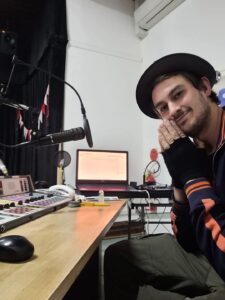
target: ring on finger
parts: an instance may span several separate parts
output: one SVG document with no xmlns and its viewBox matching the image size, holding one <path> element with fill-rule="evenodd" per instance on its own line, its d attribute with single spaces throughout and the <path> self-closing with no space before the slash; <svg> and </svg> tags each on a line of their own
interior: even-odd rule
<svg viewBox="0 0 225 300">
<path fill-rule="evenodd" d="M 173 139 L 174 141 L 180 138 L 180 136 L 177 136 L 173 137 Z"/>
</svg>

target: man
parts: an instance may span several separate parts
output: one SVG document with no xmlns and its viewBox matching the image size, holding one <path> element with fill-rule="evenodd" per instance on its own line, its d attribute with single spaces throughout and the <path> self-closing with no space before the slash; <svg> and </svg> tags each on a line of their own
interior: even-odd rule
<svg viewBox="0 0 225 300">
<path fill-rule="evenodd" d="M 142 112 L 152 118 L 162 119 L 158 132 L 158 138 L 164 160 L 172 179 L 174 188 L 171 218 L 174 235 L 166 234 L 154 235 L 141 239 L 133 239 L 117 243 L 109 247 L 105 253 L 104 275 L 105 279 L 105 300 L 122 300 L 145 299 L 152 300 L 173 299 L 220 300 L 225 299 L 225 134 L 225 114 L 218 104 L 218 100 L 212 88 L 217 80 L 217 73 L 207 61 L 195 55 L 184 53 L 179 53 L 166 56 L 156 61 L 144 72 L 137 86 L 137 102 Z"/>
</svg>

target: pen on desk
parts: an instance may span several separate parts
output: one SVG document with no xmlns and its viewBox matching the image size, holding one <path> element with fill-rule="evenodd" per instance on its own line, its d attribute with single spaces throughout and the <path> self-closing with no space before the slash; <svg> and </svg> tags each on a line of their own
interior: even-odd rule
<svg viewBox="0 0 225 300">
<path fill-rule="evenodd" d="M 97 202 L 83 201 L 85 202 L 81 202 L 81 206 L 108 206 L 111 204 L 107 203 L 101 203 Z"/>
</svg>

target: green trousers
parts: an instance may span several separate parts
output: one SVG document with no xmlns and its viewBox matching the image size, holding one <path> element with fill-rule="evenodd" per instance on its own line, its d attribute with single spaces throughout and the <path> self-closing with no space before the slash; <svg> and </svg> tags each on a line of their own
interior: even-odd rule
<svg viewBox="0 0 225 300">
<path fill-rule="evenodd" d="M 134 239 L 122 241 L 114 244 L 108 247 L 105 252 L 104 265 L 104 272 L 105 300 L 179 300 L 183 299 L 208 300 L 225 300 L 225 284 L 203 255 L 198 255 L 187 252 L 180 246 L 172 235 L 168 234 L 161 234 L 149 236 L 141 239 Z"/>
</svg>

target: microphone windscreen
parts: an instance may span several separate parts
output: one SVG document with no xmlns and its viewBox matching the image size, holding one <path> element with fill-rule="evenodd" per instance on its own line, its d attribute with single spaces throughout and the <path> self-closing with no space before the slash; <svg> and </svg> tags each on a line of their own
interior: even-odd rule
<svg viewBox="0 0 225 300">
<path fill-rule="evenodd" d="M 91 149 L 93 146 L 93 142 L 90 128 L 88 120 L 87 120 L 86 116 L 84 116 L 83 121 L 83 125 L 86 138 L 88 144 Z"/>
</svg>

